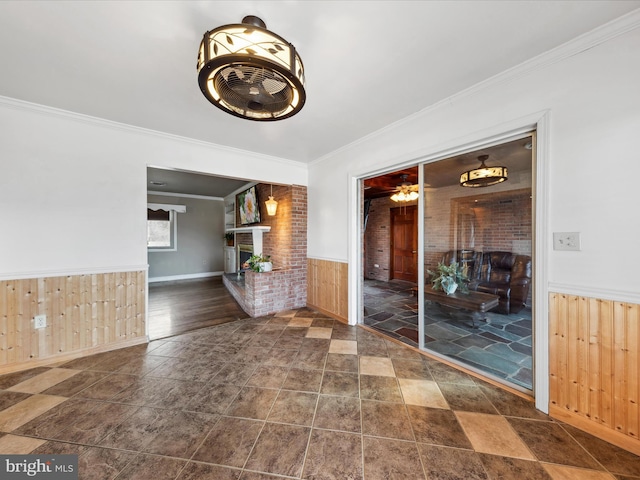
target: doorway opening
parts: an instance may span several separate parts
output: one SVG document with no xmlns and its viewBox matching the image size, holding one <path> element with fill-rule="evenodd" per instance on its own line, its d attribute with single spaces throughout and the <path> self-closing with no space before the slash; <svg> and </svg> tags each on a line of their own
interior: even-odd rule
<svg viewBox="0 0 640 480">
<path fill-rule="evenodd" d="M 534 328 L 533 301 L 533 272 L 534 216 L 533 185 L 535 134 L 530 131 L 481 148 L 361 180 L 364 203 L 363 234 L 364 263 L 362 291 L 364 311 L 362 323 L 386 335 L 527 393 L 533 392 L 533 334 Z M 432 273 L 441 265 L 449 266 L 455 261 L 465 271 L 469 293 L 457 292 L 451 296 L 432 290 Z M 508 172 L 507 181 L 480 188 L 463 187 L 460 183 L 461 174 L 479 167 L 478 157 L 488 155 L 486 166 L 505 166 Z M 398 205 L 389 197 L 401 187 L 398 181 L 405 171 L 420 171 L 422 183 L 417 190 L 421 198 Z M 415 249 L 409 237 L 413 234 L 410 227 L 413 211 L 416 215 Z M 389 257 L 387 271 L 380 260 Z"/>
</svg>

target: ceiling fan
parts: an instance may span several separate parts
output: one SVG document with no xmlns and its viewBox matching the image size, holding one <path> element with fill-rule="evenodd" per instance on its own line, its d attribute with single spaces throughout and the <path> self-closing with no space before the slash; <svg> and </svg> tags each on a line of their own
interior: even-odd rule
<svg viewBox="0 0 640 480">
<path fill-rule="evenodd" d="M 419 197 L 418 190 L 419 192 L 419 185 L 408 182 L 407 181 L 408 174 L 402 174 L 401 177 L 402 183 L 396 187 L 396 192 L 390 197 L 392 201 L 399 202 L 407 202 L 415 200 Z"/>
</svg>

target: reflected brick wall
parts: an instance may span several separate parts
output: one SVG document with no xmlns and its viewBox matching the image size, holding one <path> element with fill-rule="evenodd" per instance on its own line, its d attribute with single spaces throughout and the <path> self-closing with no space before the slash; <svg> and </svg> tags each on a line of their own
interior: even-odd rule
<svg viewBox="0 0 640 480">
<path fill-rule="evenodd" d="M 425 225 L 425 269 L 435 268 L 445 252 L 455 249 L 471 249 L 479 251 L 506 251 L 519 254 L 532 255 L 532 208 L 531 189 L 527 188 L 508 191 L 481 193 L 476 192 L 471 196 L 460 197 L 460 188 L 431 189 L 426 198 Z M 399 206 L 387 198 L 379 198 L 371 201 L 366 231 L 364 237 L 364 278 L 385 281 L 390 279 L 390 247 L 391 239 L 390 224 L 391 220 L 390 209 Z"/>
</svg>

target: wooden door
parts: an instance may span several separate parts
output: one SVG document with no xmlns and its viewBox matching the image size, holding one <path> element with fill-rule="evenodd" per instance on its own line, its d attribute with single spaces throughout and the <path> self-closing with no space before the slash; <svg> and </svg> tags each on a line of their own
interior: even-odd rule
<svg viewBox="0 0 640 480">
<path fill-rule="evenodd" d="M 404 206 L 391 209 L 391 279 L 399 279 L 413 282 L 417 282 L 417 206 Z"/>
</svg>

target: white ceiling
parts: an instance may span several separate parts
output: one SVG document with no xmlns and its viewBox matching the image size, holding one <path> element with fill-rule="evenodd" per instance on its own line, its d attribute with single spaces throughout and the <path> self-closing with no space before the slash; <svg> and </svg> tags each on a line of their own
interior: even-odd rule
<svg viewBox="0 0 640 480">
<path fill-rule="evenodd" d="M 9 1 L 0 1 L 0 95 L 136 126 L 307 163 L 322 157 L 373 132 L 640 7 L 640 1 L 297 1 Z M 305 64 L 308 100 L 300 114 L 280 122 L 256 122 L 238 119 L 212 106 L 199 91 L 196 78 L 196 54 L 203 32 L 224 24 L 238 23 L 249 13 L 261 17 L 270 29 L 295 45 Z"/>
<path fill-rule="evenodd" d="M 212 197 L 223 198 L 244 187 L 250 184 L 247 180 L 235 179 L 203 174 L 189 172 L 148 167 L 147 170 L 147 179 L 148 183 L 147 188 L 148 193 L 158 193 L 185 194 Z"/>
</svg>

